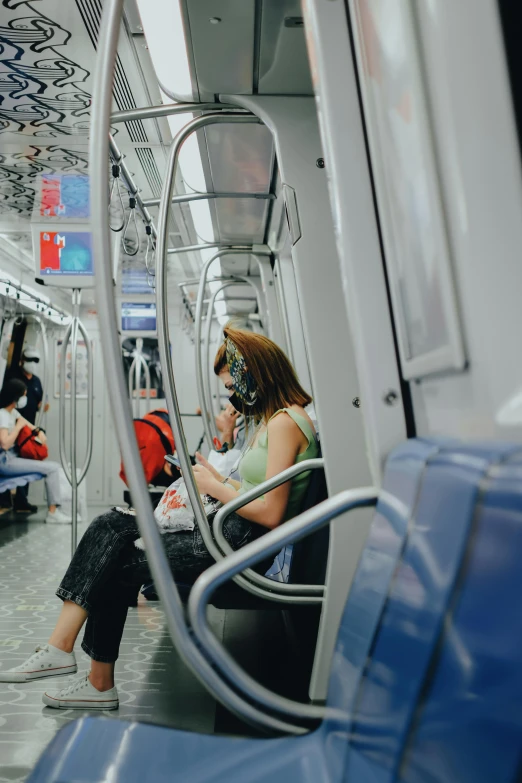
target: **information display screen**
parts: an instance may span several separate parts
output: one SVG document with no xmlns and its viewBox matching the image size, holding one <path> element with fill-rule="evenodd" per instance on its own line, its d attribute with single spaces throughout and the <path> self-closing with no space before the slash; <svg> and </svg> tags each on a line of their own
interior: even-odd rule
<svg viewBox="0 0 522 783">
<path fill-rule="evenodd" d="M 148 274 L 145 269 L 127 268 L 122 268 L 121 285 L 122 294 L 140 295 L 145 294 L 151 294 L 152 290 L 147 281 Z"/>
<path fill-rule="evenodd" d="M 89 218 L 90 213 L 89 200 L 89 176 L 73 173 L 54 173 L 42 175 L 40 182 L 39 205 L 39 219 L 54 218 L 61 218 L 75 220 L 81 220 Z"/>
<path fill-rule="evenodd" d="M 94 271 L 91 233 L 84 231 L 48 231 L 39 229 L 38 234 L 39 264 L 39 274 L 44 277 L 79 276 L 92 276 Z"/>
<path fill-rule="evenodd" d="M 122 331 L 129 332 L 156 332 L 156 307 L 155 303 L 135 303 L 123 302 L 121 305 Z"/>
</svg>

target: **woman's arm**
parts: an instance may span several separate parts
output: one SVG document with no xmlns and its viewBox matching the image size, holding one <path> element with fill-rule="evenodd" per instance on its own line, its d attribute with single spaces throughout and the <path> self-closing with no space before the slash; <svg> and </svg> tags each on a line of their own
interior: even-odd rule
<svg viewBox="0 0 522 783">
<path fill-rule="evenodd" d="M 295 464 L 295 460 L 302 444 L 302 432 L 292 419 L 287 415 L 280 414 L 269 422 L 267 430 L 268 434 L 268 455 L 266 479 L 272 478 Z M 277 527 L 283 520 L 288 502 L 291 486 L 289 481 L 265 494 L 264 498 L 254 500 L 237 511 L 238 515 L 270 529 Z M 200 492 L 208 494 L 225 504 L 238 496 L 239 492 L 219 482 L 202 466 L 196 465 L 194 471 Z"/>
<path fill-rule="evenodd" d="M 0 428 L 0 447 L 5 450 L 7 450 L 13 447 L 21 430 L 27 423 L 25 419 L 20 416 L 17 420 L 15 425 L 13 429 L 9 435 L 7 428 Z"/>
</svg>

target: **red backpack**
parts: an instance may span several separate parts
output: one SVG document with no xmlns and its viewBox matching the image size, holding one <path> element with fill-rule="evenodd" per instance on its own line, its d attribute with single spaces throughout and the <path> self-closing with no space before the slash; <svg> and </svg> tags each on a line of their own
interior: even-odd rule
<svg viewBox="0 0 522 783">
<path fill-rule="evenodd" d="M 173 453 L 175 449 L 174 439 L 167 410 L 159 409 L 146 414 L 143 418 L 134 420 L 134 426 L 145 476 L 148 483 L 152 483 L 155 477 L 160 473 L 164 466 L 164 456 Z M 120 477 L 128 486 L 122 461 L 120 472 Z"/>
<path fill-rule="evenodd" d="M 19 457 L 29 459 L 42 461 L 48 457 L 48 446 L 38 441 L 39 428 L 32 429 L 25 425 L 20 431 L 17 438 L 16 443 Z"/>
</svg>

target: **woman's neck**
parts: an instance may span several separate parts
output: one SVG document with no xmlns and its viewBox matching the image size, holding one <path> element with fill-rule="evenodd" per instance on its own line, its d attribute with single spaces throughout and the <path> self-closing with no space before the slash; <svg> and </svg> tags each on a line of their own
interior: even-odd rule
<svg viewBox="0 0 522 783">
<path fill-rule="evenodd" d="M 16 402 L 14 402 L 9 405 L 6 406 L 5 409 L 10 412 L 16 408 Z"/>
</svg>

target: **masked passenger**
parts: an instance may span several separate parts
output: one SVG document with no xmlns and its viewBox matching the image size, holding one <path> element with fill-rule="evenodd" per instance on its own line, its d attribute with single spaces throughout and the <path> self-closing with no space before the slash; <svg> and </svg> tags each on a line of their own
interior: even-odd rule
<svg viewBox="0 0 522 783">
<path fill-rule="evenodd" d="M 135 596 L 140 586 L 150 579 L 146 552 L 135 548 L 132 543 L 141 536 L 133 512 L 115 509 L 94 519 L 84 535 L 56 594 L 64 602 L 57 624 L 47 643 L 40 646 L 28 660 L 11 671 L 0 672 L 0 681 L 25 682 L 59 674 L 75 673 L 77 668 L 73 647 L 82 626 L 87 621 L 82 648 L 91 658 L 91 670 L 60 690 L 48 690 L 43 697 L 45 705 L 65 709 L 117 709 L 118 696 L 114 681 L 114 671 L 127 613 L 131 587 Z M 319 451 L 313 424 L 304 409 L 312 400 L 302 388 L 288 359 L 276 344 L 264 336 L 227 326 L 224 330 L 225 339 L 216 356 L 214 369 L 230 393 L 230 403 L 247 418 L 246 442 L 239 466 L 240 481 L 233 481 L 222 475 L 200 456 L 193 472 L 200 492 L 225 503 L 299 462 L 316 457 Z M 239 548 L 299 514 L 311 474 L 305 473 L 253 501 L 229 516 L 224 525 L 224 534 L 233 548 Z M 172 571 L 177 582 L 190 585 L 213 562 L 197 526 L 194 530 L 164 534 L 163 540 Z"/>
</svg>

